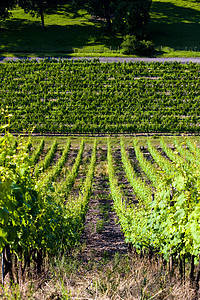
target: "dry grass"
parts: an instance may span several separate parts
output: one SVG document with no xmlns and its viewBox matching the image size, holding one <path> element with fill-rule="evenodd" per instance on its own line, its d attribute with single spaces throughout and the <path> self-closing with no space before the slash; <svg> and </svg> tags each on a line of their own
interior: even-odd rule
<svg viewBox="0 0 200 300">
<path fill-rule="evenodd" d="M 83 251 L 84 245 L 82 249 L 70 256 L 66 257 L 62 257 L 55 259 L 44 274 L 37 280 L 27 281 L 21 286 L 12 287 L 6 286 L 4 292 L 1 290 L 0 299 L 6 300 L 11 299 L 30 299 L 34 300 L 39 299 L 52 300 L 69 299 L 74 300 L 82 299 L 86 300 L 89 299 L 116 300 L 120 299 L 131 300 L 147 299 L 164 300 L 169 300 L 173 299 L 179 300 L 186 299 L 191 300 L 193 297 L 193 292 L 189 286 L 189 281 L 186 274 L 185 284 L 182 284 L 177 269 L 171 277 L 168 272 L 162 268 L 162 264 L 154 259 L 150 263 L 148 258 L 141 258 L 137 255 L 133 254 L 122 255 L 118 253 L 112 258 L 104 256 L 101 261 L 95 262 L 95 258 L 91 252 L 91 260 L 85 262 L 81 260 L 81 251 Z"/>
</svg>

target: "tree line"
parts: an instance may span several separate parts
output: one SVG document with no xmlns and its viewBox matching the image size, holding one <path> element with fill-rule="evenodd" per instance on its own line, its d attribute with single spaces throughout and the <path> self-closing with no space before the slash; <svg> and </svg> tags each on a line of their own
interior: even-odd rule
<svg viewBox="0 0 200 300">
<path fill-rule="evenodd" d="M 108 31 L 112 31 L 124 35 L 133 35 L 140 39 L 146 38 L 147 34 L 147 27 L 149 20 L 149 13 L 151 6 L 152 0 L 88 0 L 84 1 L 80 0 L 1 0 L 0 5 L 0 20 L 4 20 L 8 18 L 10 14 L 12 9 L 17 5 L 23 9 L 25 13 L 38 16 L 41 20 L 41 26 L 43 30 L 45 27 L 45 14 L 48 14 L 52 10 L 58 10 L 60 5 L 70 4 L 77 10 L 81 8 L 85 8 L 90 14 L 96 18 L 100 18 L 106 22 L 106 26 Z"/>
</svg>

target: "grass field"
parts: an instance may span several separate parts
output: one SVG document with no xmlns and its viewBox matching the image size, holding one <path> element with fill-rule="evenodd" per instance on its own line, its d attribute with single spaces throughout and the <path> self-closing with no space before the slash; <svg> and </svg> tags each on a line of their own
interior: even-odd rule
<svg viewBox="0 0 200 300">
<path fill-rule="evenodd" d="M 100 52 L 109 52 L 112 56 L 115 53 L 109 49 L 117 49 L 121 42 L 120 38 L 113 37 L 113 34 L 105 34 L 102 22 L 95 22 L 87 12 L 83 10 L 80 10 L 76 13 L 71 10 L 70 6 L 66 6 L 60 7 L 60 9 L 57 13 L 51 12 L 53 14 L 45 16 L 45 20 L 46 30 L 41 30 L 40 19 L 26 14 L 21 9 L 17 8 L 12 12 L 12 17 L 3 24 L 1 31 L 1 44 L 0 48 L 2 53 L 17 53 L 20 55 L 24 53 L 31 55 L 49 55 L 54 54 L 62 56 L 71 55 L 76 55 L 76 52 L 83 52 L 92 53 L 97 51 Z"/>
<path fill-rule="evenodd" d="M 40 19 L 26 14 L 21 9 L 17 8 L 13 11 L 12 17 L 4 22 L 1 29 L 0 47 L 1 55 L 62 56 L 122 56 L 119 48 L 123 38 L 119 36 L 115 37 L 111 34 L 106 33 L 104 22 L 93 20 L 87 11 L 81 10 L 74 12 L 70 5 L 60 7 L 59 12 L 53 12 L 45 17 L 46 30 L 42 31 L 40 25 Z M 154 0 L 152 5 L 151 14 L 151 19 L 149 29 L 149 36 L 154 41 L 157 52 L 154 56 L 169 57 L 193 57 L 200 56 L 200 45 L 199 40 L 200 28 L 199 24 L 200 16 L 200 6 L 192 0 L 187 1 L 183 0 Z"/>
<path fill-rule="evenodd" d="M 154 0 L 152 5 L 151 14 L 151 18 L 149 30 L 151 39 L 154 41 L 155 45 L 161 49 L 161 55 L 166 56 L 200 56 L 200 44 L 199 40 L 200 30 L 200 5 L 194 1 L 176 0 Z"/>
</svg>

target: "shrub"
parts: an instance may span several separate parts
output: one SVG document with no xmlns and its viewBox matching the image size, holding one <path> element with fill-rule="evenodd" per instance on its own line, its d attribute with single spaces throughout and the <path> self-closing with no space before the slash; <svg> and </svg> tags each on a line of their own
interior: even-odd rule
<svg viewBox="0 0 200 300">
<path fill-rule="evenodd" d="M 128 35 L 126 36 L 125 36 L 124 40 L 121 45 L 122 49 L 122 53 L 130 55 L 131 54 L 135 54 L 145 56 L 149 56 L 153 54 L 155 50 L 154 47 L 154 45 L 152 41 L 138 40 L 136 36 L 132 35 Z"/>
</svg>

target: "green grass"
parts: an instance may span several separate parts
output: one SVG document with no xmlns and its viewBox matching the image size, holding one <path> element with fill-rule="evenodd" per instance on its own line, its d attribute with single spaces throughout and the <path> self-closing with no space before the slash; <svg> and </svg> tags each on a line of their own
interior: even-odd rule
<svg viewBox="0 0 200 300">
<path fill-rule="evenodd" d="M 83 56 L 85 51 L 90 54 L 98 52 L 107 54 L 108 51 L 113 56 L 117 50 L 122 40 L 118 37 L 113 37 L 113 34 L 106 33 L 104 24 L 91 19 L 91 16 L 84 10 L 79 10 L 76 14 L 68 4 L 60 7 L 57 13 L 53 12 L 50 14 L 45 16 L 45 22 L 46 30 L 41 30 L 40 18 L 34 17 L 24 13 L 22 9 L 16 8 L 12 13 L 12 17 L 4 22 L 1 29 L 1 37 L 0 50 L 3 55 L 13 54 L 38 56 L 57 54 L 60 56 L 77 55 L 79 51 L 81 56 Z"/>
<path fill-rule="evenodd" d="M 71 56 L 77 56 L 86 57 L 84 56 L 99 57 L 103 56 L 114 57 L 123 56 L 120 52 L 119 47 L 122 41 L 122 37 L 118 36 L 116 37 L 111 33 L 106 32 L 104 21 L 96 21 L 84 10 L 75 11 L 69 4 L 64 6 L 60 6 L 57 12 L 53 11 L 45 17 L 46 30 L 41 30 L 40 18 L 34 17 L 24 13 L 22 9 L 16 8 L 12 13 L 12 17 L 1 24 L 0 35 L 0 50 L 1 56 L 60 56 L 64 57 Z M 193 0 L 153 0 L 151 11 L 151 20 L 149 26 L 149 37 L 154 41 L 157 52 L 154 56 L 163 57 L 200 57 L 200 5 Z"/>
<path fill-rule="evenodd" d="M 154 41 L 156 47 L 161 51 L 160 54 L 161 56 L 170 57 L 182 57 L 193 57 L 200 56 L 200 42 L 199 38 L 200 34 L 200 4 L 195 2 L 194 0 L 154 0 L 152 5 L 151 12 L 151 19 L 149 29 L 150 34 L 150 38 Z"/>
</svg>

